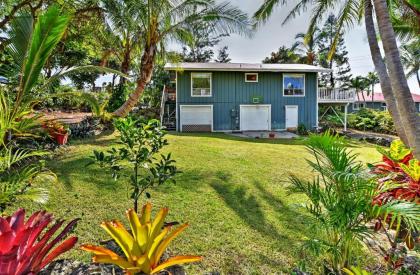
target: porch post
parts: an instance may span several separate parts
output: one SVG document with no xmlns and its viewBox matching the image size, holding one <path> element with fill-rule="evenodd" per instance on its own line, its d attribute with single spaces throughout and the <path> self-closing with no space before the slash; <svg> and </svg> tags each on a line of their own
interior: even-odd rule
<svg viewBox="0 0 420 275">
<path fill-rule="evenodd" d="M 344 122 L 344 132 L 347 132 L 347 122 L 348 108 L 349 104 L 348 102 L 345 106 Z"/>
</svg>

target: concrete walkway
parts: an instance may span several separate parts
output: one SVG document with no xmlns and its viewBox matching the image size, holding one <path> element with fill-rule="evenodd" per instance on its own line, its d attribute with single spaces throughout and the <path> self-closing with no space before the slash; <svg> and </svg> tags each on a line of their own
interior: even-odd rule
<svg viewBox="0 0 420 275">
<path fill-rule="evenodd" d="M 279 139 L 291 139 L 299 137 L 299 136 L 293 133 L 285 131 L 280 132 L 254 131 L 242 131 L 244 132 L 240 132 L 226 133 L 228 134 L 236 137 L 249 138 L 259 138 L 266 139 L 270 138 Z M 269 137 L 270 132 L 274 134 L 274 137 Z"/>
</svg>

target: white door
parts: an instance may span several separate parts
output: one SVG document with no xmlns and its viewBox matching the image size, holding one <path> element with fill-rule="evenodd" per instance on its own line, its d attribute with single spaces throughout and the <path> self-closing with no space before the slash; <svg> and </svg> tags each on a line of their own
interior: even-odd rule
<svg viewBox="0 0 420 275">
<path fill-rule="evenodd" d="M 285 112 L 286 122 L 286 129 L 291 128 L 297 128 L 298 124 L 298 106 L 296 105 L 287 105 L 285 106 L 286 110 Z"/>
<path fill-rule="evenodd" d="M 271 105 L 240 105 L 240 129 L 243 131 L 256 131 L 265 130 L 263 131 L 271 130 Z"/>
<path fill-rule="evenodd" d="M 211 132 L 213 129 L 213 105 L 180 105 L 180 125 L 181 131 L 188 131 L 207 132 Z"/>
</svg>

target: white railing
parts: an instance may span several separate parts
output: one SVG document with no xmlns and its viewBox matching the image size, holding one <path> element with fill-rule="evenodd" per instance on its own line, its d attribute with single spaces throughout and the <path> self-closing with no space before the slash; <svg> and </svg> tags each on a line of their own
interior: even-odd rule
<svg viewBox="0 0 420 275">
<path fill-rule="evenodd" d="M 356 98 L 356 94 L 355 89 L 333 88 L 319 88 L 318 91 L 318 102 L 332 102 L 330 103 L 339 102 L 354 102 Z"/>
</svg>

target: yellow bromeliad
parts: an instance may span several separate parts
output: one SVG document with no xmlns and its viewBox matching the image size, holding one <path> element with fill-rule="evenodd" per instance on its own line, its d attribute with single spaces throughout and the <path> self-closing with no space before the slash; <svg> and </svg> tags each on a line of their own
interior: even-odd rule
<svg viewBox="0 0 420 275">
<path fill-rule="evenodd" d="M 149 202 L 142 207 L 140 218 L 132 208 L 126 211 L 131 229 L 131 233 L 127 231 L 123 225 L 118 221 L 103 222 L 101 226 L 116 242 L 125 254 L 126 258 L 120 256 L 110 250 L 103 247 L 91 245 L 82 245 L 81 249 L 94 253 L 93 262 L 100 263 L 109 263 L 117 265 L 124 269 L 127 274 L 133 274 L 142 272 L 148 274 L 154 274 L 168 267 L 178 264 L 200 261 L 203 258 L 199 256 L 175 256 L 161 263 L 160 262 L 161 257 L 171 241 L 183 231 L 188 226 L 187 222 L 176 229 L 172 230 L 170 226 L 164 226 L 164 220 L 168 212 L 168 208 L 162 208 L 157 215 L 154 220 L 151 220 L 151 213 L 152 205 Z"/>
</svg>

